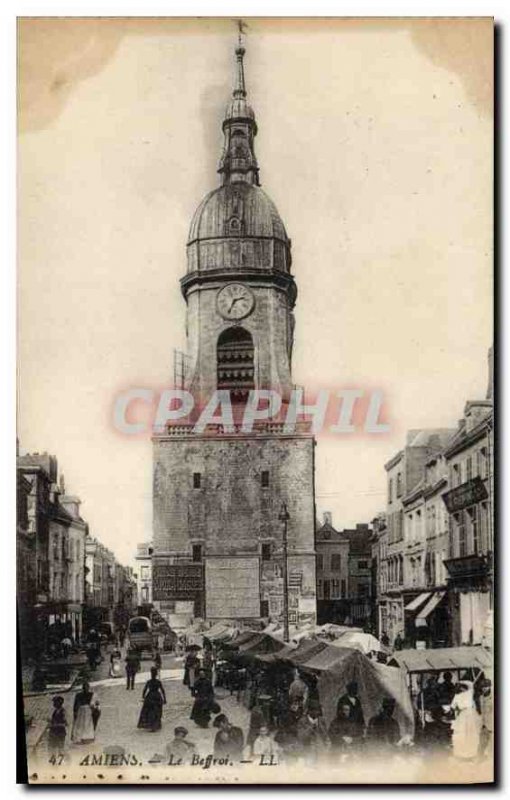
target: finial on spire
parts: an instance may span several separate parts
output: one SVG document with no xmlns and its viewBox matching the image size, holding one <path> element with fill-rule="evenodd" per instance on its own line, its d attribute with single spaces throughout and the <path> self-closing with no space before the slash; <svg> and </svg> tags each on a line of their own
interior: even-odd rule
<svg viewBox="0 0 510 800">
<path fill-rule="evenodd" d="M 246 90 L 245 85 L 243 60 L 245 52 L 243 45 L 242 37 L 247 26 L 242 20 L 237 20 L 238 32 L 238 45 L 235 51 L 237 59 L 237 72 L 233 95 L 235 98 L 242 97 L 246 97 Z"/>
</svg>

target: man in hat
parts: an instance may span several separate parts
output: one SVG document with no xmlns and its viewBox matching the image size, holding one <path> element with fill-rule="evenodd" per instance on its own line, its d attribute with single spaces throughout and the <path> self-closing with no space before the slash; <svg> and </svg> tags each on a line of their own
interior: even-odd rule
<svg viewBox="0 0 510 800">
<path fill-rule="evenodd" d="M 330 747 L 330 740 L 321 712 L 320 705 L 314 701 L 309 703 L 308 709 L 299 720 L 297 728 L 297 738 L 304 754 L 314 760 L 321 756 Z"/>
<path fill-rule="evenodd" d="M 365 724 L 363 712 L 360 699 L 358 695 L 358 685 L 356 681 L 351 681 L 347 684 L 346 691 L 339 699 L 337 705 L 337 717 L 343 716 L 342 708 L 349 707 L 349 714 L 348 718 L 351 726 L 352 735 L 359 739 L 363 736 Z"/>
<path fill-rule="evenodd" d="M 226 715 L 222 713 L 217 716 L 213 722 L 213 726 L 218 729 L 214 743 L 214 757 L 219 758 L 229 758 L 234 761 L 242 759 L 244 743 L 244 735 L 241 729 L 231 724 Z"/>
<path fill-rule="evenodd" d="M 193 742 L 187 741 L 188 731 L 184 726 L 179 726 L 174 729 L 174 739 L 166 746 L 166 755 L 170 764 L 187 764 L 191 763 L 192 757 L 196 751 L 196 747 Z"/>
<path fill-rule="evenodd" d="M 373 716 L 370 721 L 367 730 L 367 738 L 372 749 L 383 751 L 393 750 L 400 738 L 399 727 L 393 715 L 396 705 L 394 698 L 390 697 L 383 697 L 381 708 L 377 715 Z"/>
</svg>

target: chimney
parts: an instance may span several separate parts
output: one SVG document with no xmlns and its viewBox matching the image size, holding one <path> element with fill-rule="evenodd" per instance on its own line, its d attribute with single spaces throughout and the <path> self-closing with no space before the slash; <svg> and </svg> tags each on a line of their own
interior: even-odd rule
<svg viewBox="0 0 510 800">
<path fill-rule="evenodd" d="M 323 524 L 327 524 L 332 526 L 332 513 L 329 511 L 327 511 L 323 513 Z"/>
</svg>

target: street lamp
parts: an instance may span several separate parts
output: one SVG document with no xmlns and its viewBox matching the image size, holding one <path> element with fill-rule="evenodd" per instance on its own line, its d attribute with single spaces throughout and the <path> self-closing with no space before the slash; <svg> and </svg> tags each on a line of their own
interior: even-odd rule
<svg viewBox="0 0 510 800">
<path fill-rule="evenodd" d="M 284 635 L 283 637 L 285 642 L 289 642 L 289 624 L 288 601 L 287 561 L 287 525 L 290 518 L 286 504 L 282 502 L 281 510 L 278 518 L 283 524 L 283 564 L 282 568 L 283 588 L 283 611 Z"/>
</svg>

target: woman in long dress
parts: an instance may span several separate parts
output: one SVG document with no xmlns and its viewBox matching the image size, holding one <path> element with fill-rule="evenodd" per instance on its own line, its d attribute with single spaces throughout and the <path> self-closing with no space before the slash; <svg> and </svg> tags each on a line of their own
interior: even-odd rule
<svg viewBox="0 0 510 800">
<path fill-rule="evenodd" d="M 211 713 L 216 707 L 212 683 L 206 676 L 205 670 L 199 670 L 199 676 L 193 687 L 193 694 L 195 698 L 191 714 L 191 719 L 200 727 L 204 728 L 208 727 L 209 722 L 211 718 Z"/>
<path fill-rule="evenodd" d="M 140 714 L 137 727 L 148 730 L 153 732 L 161 729 L 162 709 L 164 704 L 166 704 L 166 695 L 162 683 L 157 677 L 157 667 L 151 667 L 151 677 L 146 683 L 142 694 L 143 704 Z"/>
<path fill-rule="evenodd" d="M 99 702 L 90 687 L 87 681 L 84 680 L 81 691 L 76 694 L 73 708 L 73 715 L 74 717 L 71 738 L 73 742 L 78 744 L 91 742 L 95 740 L 94 711 L 97 716 L 99 709 Z"/>
<path fill-rule="evenodd" d="M 474 697 L 474 684 L 469 681 L 462 681 L 458 686 L 451 707 L 455 714 L 452 724 L 452 744 L 454 756 L 461 759 L 474 759 L 478 754 L 481 726 L 481 718 L 475 706 Z"/>
</svg>

